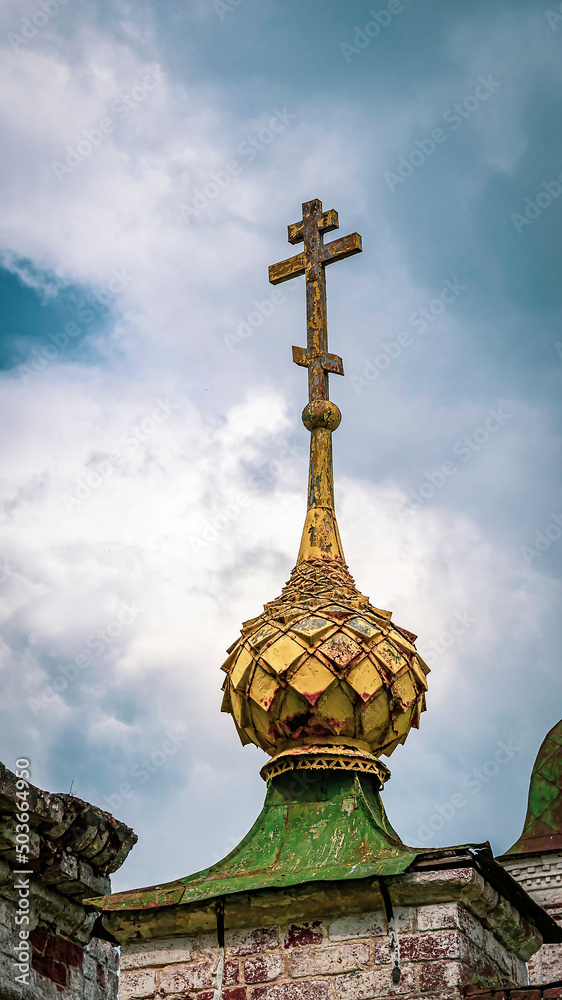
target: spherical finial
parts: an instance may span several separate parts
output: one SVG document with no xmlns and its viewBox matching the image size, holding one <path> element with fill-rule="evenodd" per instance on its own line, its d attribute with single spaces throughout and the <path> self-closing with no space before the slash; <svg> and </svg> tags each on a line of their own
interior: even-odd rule
<svg viewBox="0 0 562 1000">
<path fill-rule="evenodd" d="M 339 409 L 332 401 L 324 399 L 311 400 L 305 407 L 302 413 L 302 420 L 305 427 L 310 431 L 316 428 L 321 428 L 332 431 L 337 429 L 341 421 L 341 413 Z"/>
</svg>

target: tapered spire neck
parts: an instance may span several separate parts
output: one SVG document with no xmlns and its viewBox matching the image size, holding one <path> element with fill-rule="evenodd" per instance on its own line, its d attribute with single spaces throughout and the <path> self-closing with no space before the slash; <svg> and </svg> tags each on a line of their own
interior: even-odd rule
<svg viewBox="0 0 562 1000">
<path fill-rule="evenodd" d="M 341 414 L 337 406 L 328 399 L 310 401 L 303 411 L 302 418 L 304 425 L 311 432 L 308 498 L 308 507 L 297 561 L 324 557 L 345 561 L 335 514 L 333 476 L 332 433 L 340 424 Z"/>
</svg>

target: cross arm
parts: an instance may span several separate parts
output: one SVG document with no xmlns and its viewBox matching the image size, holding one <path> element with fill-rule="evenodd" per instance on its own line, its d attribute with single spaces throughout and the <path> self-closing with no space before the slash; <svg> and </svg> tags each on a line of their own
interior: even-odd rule
<svg viewBox="0 0 562 1000">
<path fill-rule="evenodd" d="M 362 251 L 362 242 L 361 237 L 357 232 L 324 245 L 322 249 L 322 257 L 324 265 L 341 260 L 358 253 Z"/>
<path fill-rule="evenodd" d="M 321 233 L 334 231 L 339 228 L 338 212 L 332 209 L 325 212 L 317 218 L 317 225 L 318 229 Z M 288 226 L 288 242 L 292 244 L 296 244 L 304 240 L 304 219 L 299 222 Z M 318 203 L 321 207 L 321 203 Z"/>
<path fill-rule="evenodd" d="M 310 367 L 311 362 L 317 361 L 323 370 L 333 374 L 344 375 L 343 362 L 339 356 L 325 352 L 321 352 L 317 355 L 313 356 L 309 354 L 308 350 L 293 346 L 292 348 L 293 362 L 303 367 Z"/>
<path fill-rule="evenodd" d="M 291 279 L 291 278 L 304 275 L 305 273 L 305 255 L 304 251 L 299 254 L 269 267 L 269 282 L 275 285 Z"/>
</svg>

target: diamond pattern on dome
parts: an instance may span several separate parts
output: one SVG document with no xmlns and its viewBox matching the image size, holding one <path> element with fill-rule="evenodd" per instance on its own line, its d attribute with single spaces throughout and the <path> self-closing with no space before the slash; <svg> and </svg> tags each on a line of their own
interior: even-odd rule
<svg viewBox="0 0 562 1000">
<path fill-rule="evenodd" d="M 345 627 L 351 629 L 362 638 L 370 639 L 380 633 L 381 629 L 362 618 L 356 617 L 347 621 Z"/>
<path fill-rule="evenodd" d="M 253 648 L 258 650 L 269 641 L 271 641 L 277 633 L 277 629 L 268 624 L 264 624 L 257 632 L 248 634 L 247 640 Z"/>
<path fill-rule="evenodd" d="M 253 656 L 242 646 L 233 667 L 230 676 L 233 685 L 236 689 L 245 688 L 252 668 L 254 664 Z"/>
<path fill-rule="evenodd" d="M 404 708 L 410 707 L 415 700 L 416 694 L 412 680 L 408 670 L 393 682 L 392 688 L 395 698 L 399 699 Z"/>
<path fill-rule="evenodd" d="M 233 714 L 236 722 L 240 728 L 244 728 L 251 721 L 246 699 L 242 696 L 238 694 L 235 690 L 231 690 L 230 694 L 232 703 Z"/>
<path fill-rule="evenodd" d="M 346 681 L 356 692 L 365 703 L 383 686 L 383 682 L 374 663 L 367 657 L 364 658 L 350 670 L 346 676 Z"/>
<path fill-rule="evenodd" d="M 416 653 L 415 648 L 412 643 L 399 632 L 395 629 L 393 632 L 393 642 L 402 650 L 408 654 Z"/>
<path fill-rule="evenodd" d="M 266 711 L 269 711 L 280 685 L 279 677 L 267 673 L 258 665 L 253 676 L 248 693 L 250 698 L 259 705 Z"/>
<path fill-rule="evenodd" d="M 292 631 L 301 636 L 305 639 L 311 641 L 315 641 L 324 635 L 329 629 L 333 627 L 332 623 L 320 617 L 314 616 L 310 616 L 292 627 Z"/>
<path fill-rule="evenodd" d="M 337 621 L 343 622 L 354 614 L 348 607 L 337 604 L 331 604 L 327 606 L 324 606 L 322 610 L 328 615 Z"/>
<path fill-rule="evenodd" d="M 364 739 L 372 745 L 378 743 L 391 723 L 388 699 L 385 692 L 381 692 L 379 696 L 366 703 L 360 717 Z"/>
<path fill-rule="evenodd" d="M 421 690 L 427 690 L 428 687 L 425 673 L 421 664 L 425 665 L 422 660 L 420 663 L 420 659 L 417 655 L 412 658 L 410 668 Z"/>
<path fill-rule="evenodd" d="M 289 738 L 300 735 L 310 715 L 310 706 L 307 702 L 298 692 L 288 687 L 280 709 L 277 727 L 280 732 L 284 737 Z"/>
<path fill-rule="evenodd" d="M 314 706 L 323 693 L 334 680 L 334 674 L 314 656 L 309 656 L 297 669 L 291 677 L 289 683 L 295 689 L 308 701 L 310 705 Z"/>
<path fill-rule="evenodd" d="M 403 657 L 390 642 L 384 639 L 376 645 L 372 651 L 378 660 L 379 660 L 393 673 L 400 671 L 404 666 L 406 662 Z"/>
<path fill-rule="evenodd" d="M 318 711 L 323 719 L 325 719 L 329 729 L 336 735 L 340 735 L 342 731 L 354 719 L 354 703 L 344 690 L 340 683 L 336 682 L 325 691 L 318 703 Z"/>
<path fill-rule="evenodd" d="M 305 652 L 304 648 L 287 634 L 282 634 L 275 641 L 262 652 L 261 657 L 276 673 L 283 674 L 292 667 Z"/>
<path fill-rule="evenodd" d="M 389 753 L 404 740 L 409 727 L 418 725 L 420 713 L 425 707 L 426 673 L 429 669 L 418 656 L 408 633 L 400 633 L 390 620 L 390 613 L 377 610 L 357 590 L 345 564 L 331 559 L 315 558 L 299 561 L 280 597 L 264 606 L 264 614 L 245 623 L 243 634 L 232 646 L 223 667 L 225 674 L 223 710 L 232 713 L 242 743 L 252 742 L 271 754 L 283 747 L 318 739 L 329 742 L 335 735 L 365 740 L 375 753 Z"/>
<path fill-rule="evenodd" d="M 341 669 L 345 668 L 354 659 L 361 653 L 361 647 L 352 639 L 343 633 L 339 632 L 334 635 L 320 646 L 320 652 L 328 659 Z"/>
</svg>

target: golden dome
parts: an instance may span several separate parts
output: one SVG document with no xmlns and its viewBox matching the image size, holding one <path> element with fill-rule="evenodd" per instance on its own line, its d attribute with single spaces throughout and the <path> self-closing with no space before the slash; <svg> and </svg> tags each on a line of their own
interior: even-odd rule
<svg viewBox="0 0 562 1000">
<path fill-rule="evenodd" d="M 344 374 L 341 359 L 327 352 L 324 264 L 359 251 L 362 245 L 358 233 L 324 246 L 322 232 L 338 227 L 336 212 L 323 213 L 320 201 L 303 204 L 303 221 L 289 228 L 289 242 L 305 241 L 305 252 L 270 268 L 270 280 L 273 284 L 303 273 L 307 276 L 308 349 L 293 348 L 294 361 L 309 368 L 309 401 L 301 417 L 311 436 L 308 508 L 297 564 L 279 598 L 265 605 L 262 615 L 243 624 L 240 638 L 231 646 L 222 668 L 226 673 L 222 710 L 232 714 L 242 744 L 254 743 L 275 758 L 261 772 L 268 778 L 275 772 L 271 767 L 339 767 L 374 771 L 383 782 L 390 772 L 377 759 L 380 754 L 390 755 L 399 743 L 403 743 L 411 727 L 418 727 L 420 714 L 425 708 L 426 676 L 428 669 L 415 650 L 415 636 L 391 623 L 391 613 L 376 608 L 358 591 L 345 563 L 334 510 L 332 459 L 332 432 L 338 428 L 342 414 L 328 398 L 328 372 Z"/>
<path fill-rule="evenodd" d="M 300 560 L 278 599 L 266 605 L 263 614 L 243 625 L 241 637 L 235 642 L 222 669 L 226 672 L 222 710 L 232 713 L 242 744 L 254 743 L 273 756 L 293 746 L 319 745 L 356 747 L 374 755 L 390 755 L 399 743 L 403 743 L 411 727 L 418 727 L 420 713 L 424 710 L 427 668 L 414 649 L 415 636 L 391 623 L 389 612 L 379 610 L 358 592 L 343 560 L 326 556 Z"/>
</svg>

